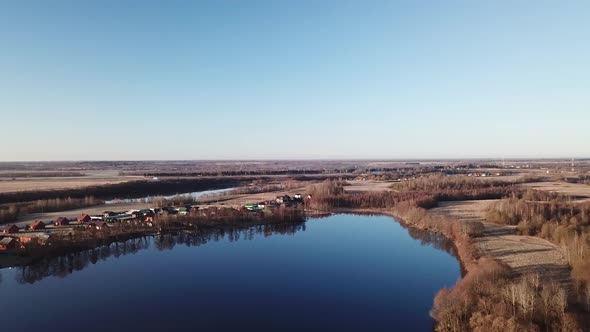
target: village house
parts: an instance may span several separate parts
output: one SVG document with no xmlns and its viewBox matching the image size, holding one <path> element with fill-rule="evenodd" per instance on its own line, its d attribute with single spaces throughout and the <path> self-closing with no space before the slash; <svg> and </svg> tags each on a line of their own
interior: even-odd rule
<svg viewBox="0 0 590 332">
<path fill-rule="evenodd" d="M 130 214 L 125 213 L 121 214 L 115 215 L 105 218 L 105 221 L 110 222 L 122 222 L 126 221 L 129 222 L 135 219 L 136 219 L 136 217 Z"/>
<path fill-rule="evenodd" d="M 69 219 L 64 217 L 59 217 L 55 220 L 54 225 L 57 226 L 64 226 L 69 225 Z"/>
<path fill-rule="evenodd" d="M 250 211 L 254 211 L 259 209 L 257 204 L 252 203 L 248 203 L 244 205 L 244 208 Z"/>
<path fill-rule="evenodd" d="M 128 210 L 130 211 L 126 211 L 125 214 L 131 215 L 133 218 L 137 218 L 140 214 L 140 210 Z"/>
<path fill-rule="evenodd" d="M 163 207 L 162 210 L 163 213 L 166 214 L 170 215 L 177 214 L 178 211 L 175 208 L 171 207 Z"/>
<path fill-rule="evenodd" d="M 285 196 L 277 196 L 276 198 L 276 202 L 277 204 L 281 204 L 285 202 Z"/>
<path fill-rule="evenodd" d="M 17 248 L 17 241 L 13 238 L 9 237 L 5 237 L 0 240 L 0 250 L 13 250 Z"/>
<path fill-rule="evenodd" d="M 149 217 L 153 217 L 155 214 L 155 212 L 153 210 L 149 209 L 143 209 L 139 211 L 138 215 L 143 218 Z"/>
<path fill-rule="evenodd" d="M 87 214 L 83 214 L 79 216 L 78 215 L 77 221 L 80 223 L 85 223 L 90 221 L 91 220 L 91 216 Z"/>
<path fill-rule="evenodd" d="M 105 211 L 104 210 L 103 215 L 105 218 L 108 217 L 113 216 L 119 214 L 121 214 L 116 212 L 110 211 Z"/>
<path fill-rule="evenodd" d="M 35 221 L 31 224 L 30 229 L 31 230 L 40 230 L 45 229 L 45 223 L 41 221 Z"/>
<path fill-rule="evenodd" d="M 48 240 L 50 237 L 50 235 L 45 233 L 28 233 L 27 235 L 19 237 L 19 242 L 22 244 L 27 244 L 42 245 L 46 244 Z"/>
<path fill-rule="evenodd" d="M 5 234 L 10 234 L 19 232 L 19 227 L 14 224 L 10 225 L 8 225 L 4 227 L 3 232 Z"/>
</svg>

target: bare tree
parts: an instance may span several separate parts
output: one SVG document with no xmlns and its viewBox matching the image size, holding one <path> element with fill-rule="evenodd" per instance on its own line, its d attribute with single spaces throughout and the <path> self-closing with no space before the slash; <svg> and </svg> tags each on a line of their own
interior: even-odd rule
<svg viewBox="0 0 590 332">
<path fill-rule="evenodd" d="M 523 313 L 524 317 L 529 317 L 530 313 L 532 313 L 534 309 L 534 304 L 535 292 L 532 286 L 528 282 L 527 278 L 522 278 L 519 282 L 515 284 L 516 294 L 516 300 Z"/>
<path fill-rule="evenodd" d="M 512 316 L 515 317 L 516 315 L 516 311 L 518 300 L 518 288 L 516 284 L 512 283 L 510 283 L 510 284 L 504 287 L 503 292 L 504 299 L 511 305 L 512 309 Z"/>
<path fill-rule="evenodd" d="M 555 284 L 546 284 L 542 289 L 540 293 L 540 297 L 541 309 L 544 319 L 545 324 L 548 326 L 550 325 L 552 318 L 552 310 L 553 298 L 555 291 Z"/>
</svg>

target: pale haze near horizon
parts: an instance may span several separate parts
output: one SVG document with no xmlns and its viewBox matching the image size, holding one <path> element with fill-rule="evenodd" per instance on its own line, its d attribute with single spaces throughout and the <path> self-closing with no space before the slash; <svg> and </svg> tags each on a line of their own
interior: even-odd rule
<svg viewBox="0 0 590 332">
<path fill-rule="evenodd" d="M 159 3 L 144 1 L 5 1 L 0 3 L 0 161 L 27 160 L 233 159 L 439 158 L 590 157 L 590 83 L 589 2 L 580 1 L 496 1 L 492 2 L 456 1 L 222 1 L 172 1 Z"/>
</svg>

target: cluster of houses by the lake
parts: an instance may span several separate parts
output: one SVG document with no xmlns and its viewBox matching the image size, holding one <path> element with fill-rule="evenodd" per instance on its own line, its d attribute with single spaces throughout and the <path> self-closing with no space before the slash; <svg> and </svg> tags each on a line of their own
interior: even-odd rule
<svg viewBox="0 0 590 332">
<path fill-rule="evenodd" d="M 294 196 L 284 195 L 276 196 L 275 200 L 264 201 L 257 203 L 248 203 L 244 205 L 244 208 L 250 211 L 258 211 L 270 206 L 276 207 L 277 206 L 287 206 L 285 207 L 295 206 L 304 203 L 303 196 L 300 194 L 295 194 Z M 307 200 L 311 199 L 311 195 L 307 195 Z"/>
<path fill-rule="evenodd" d="M 37 220 L 22 228 L 14 224 L 5 225 L 0 236 L 0 251 L 13 251 L 26 248 L 26 244 L 44 245 L 55 232 L 66 232 L 76 229 L 84 228 L 95 230 L 104 230 L 110 227 L 116 227 L 126 223 L 153 227 L 155 219 L 163 215 L 175 215 L 184 216 L 192 213 L 197 215 L 200 210 L 206 210 L 210 212 L 217 207 L 205 207 L 192 204 L 186 204 L 182 206 L 171 206 L 118 212 L 106 211 L 98 215 L 82 214 L 73 218 L 61 216 L 54 220 L 44 221 Z M 248 203 L 241 207 L 235 209 L 253 212 L 258 212 L 267 208 L 274 208 L 283 206 L 290 207 L 303 204 L 304 200 L 301 194 L 296 194 L 292 196 L 286 195 L 277 196 L 275 200 L 264 201 L 256 203 Z M 312 199 L 308 194 L 307 199 Z"/>
</svg>

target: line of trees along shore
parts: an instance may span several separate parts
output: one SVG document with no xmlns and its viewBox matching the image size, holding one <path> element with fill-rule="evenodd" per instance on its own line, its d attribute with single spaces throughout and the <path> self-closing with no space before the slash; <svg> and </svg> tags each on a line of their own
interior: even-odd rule
<svg viewBox="0 0 590 332">
<path fill-rule="evenodd" d="M 307 208 L 329 211 L 344 209 L 371 211 L 390 214 L 398 218 L 407 225 L 440 233 L 454 242 L 459 257 L 467 273 L 455 286 L 442 290 L 436 295 L 431 314 L 437 320 L 436 331 L 443 331 L 584 331 L 590 329 L 590 292 L 587 288 L 578 290 L 578 303 L 568 303 L 567 291 L 557 284 L 541 279 L 539 275 L 514 276 L 506 265 L 489 257 L 481 257 L 473 239 L 481 234 L 484 225 L 479 222 L 466 222 L 428 213 L 427 209 L 437 206 L 438 201 L 449 200 L 480 199 L 511 197 L 527 197 L 525 192 L 509 183 L 494 183 L 461 177 L 451 177 L 431 176 L 393 187 L 395 191 L 350 193 L 344 191 L 345 181 L 329 181 L 309 187 L 307 192 L 313 196 Z M 581 307 L 586 301 L 587 307 Z"/>
</svg>

